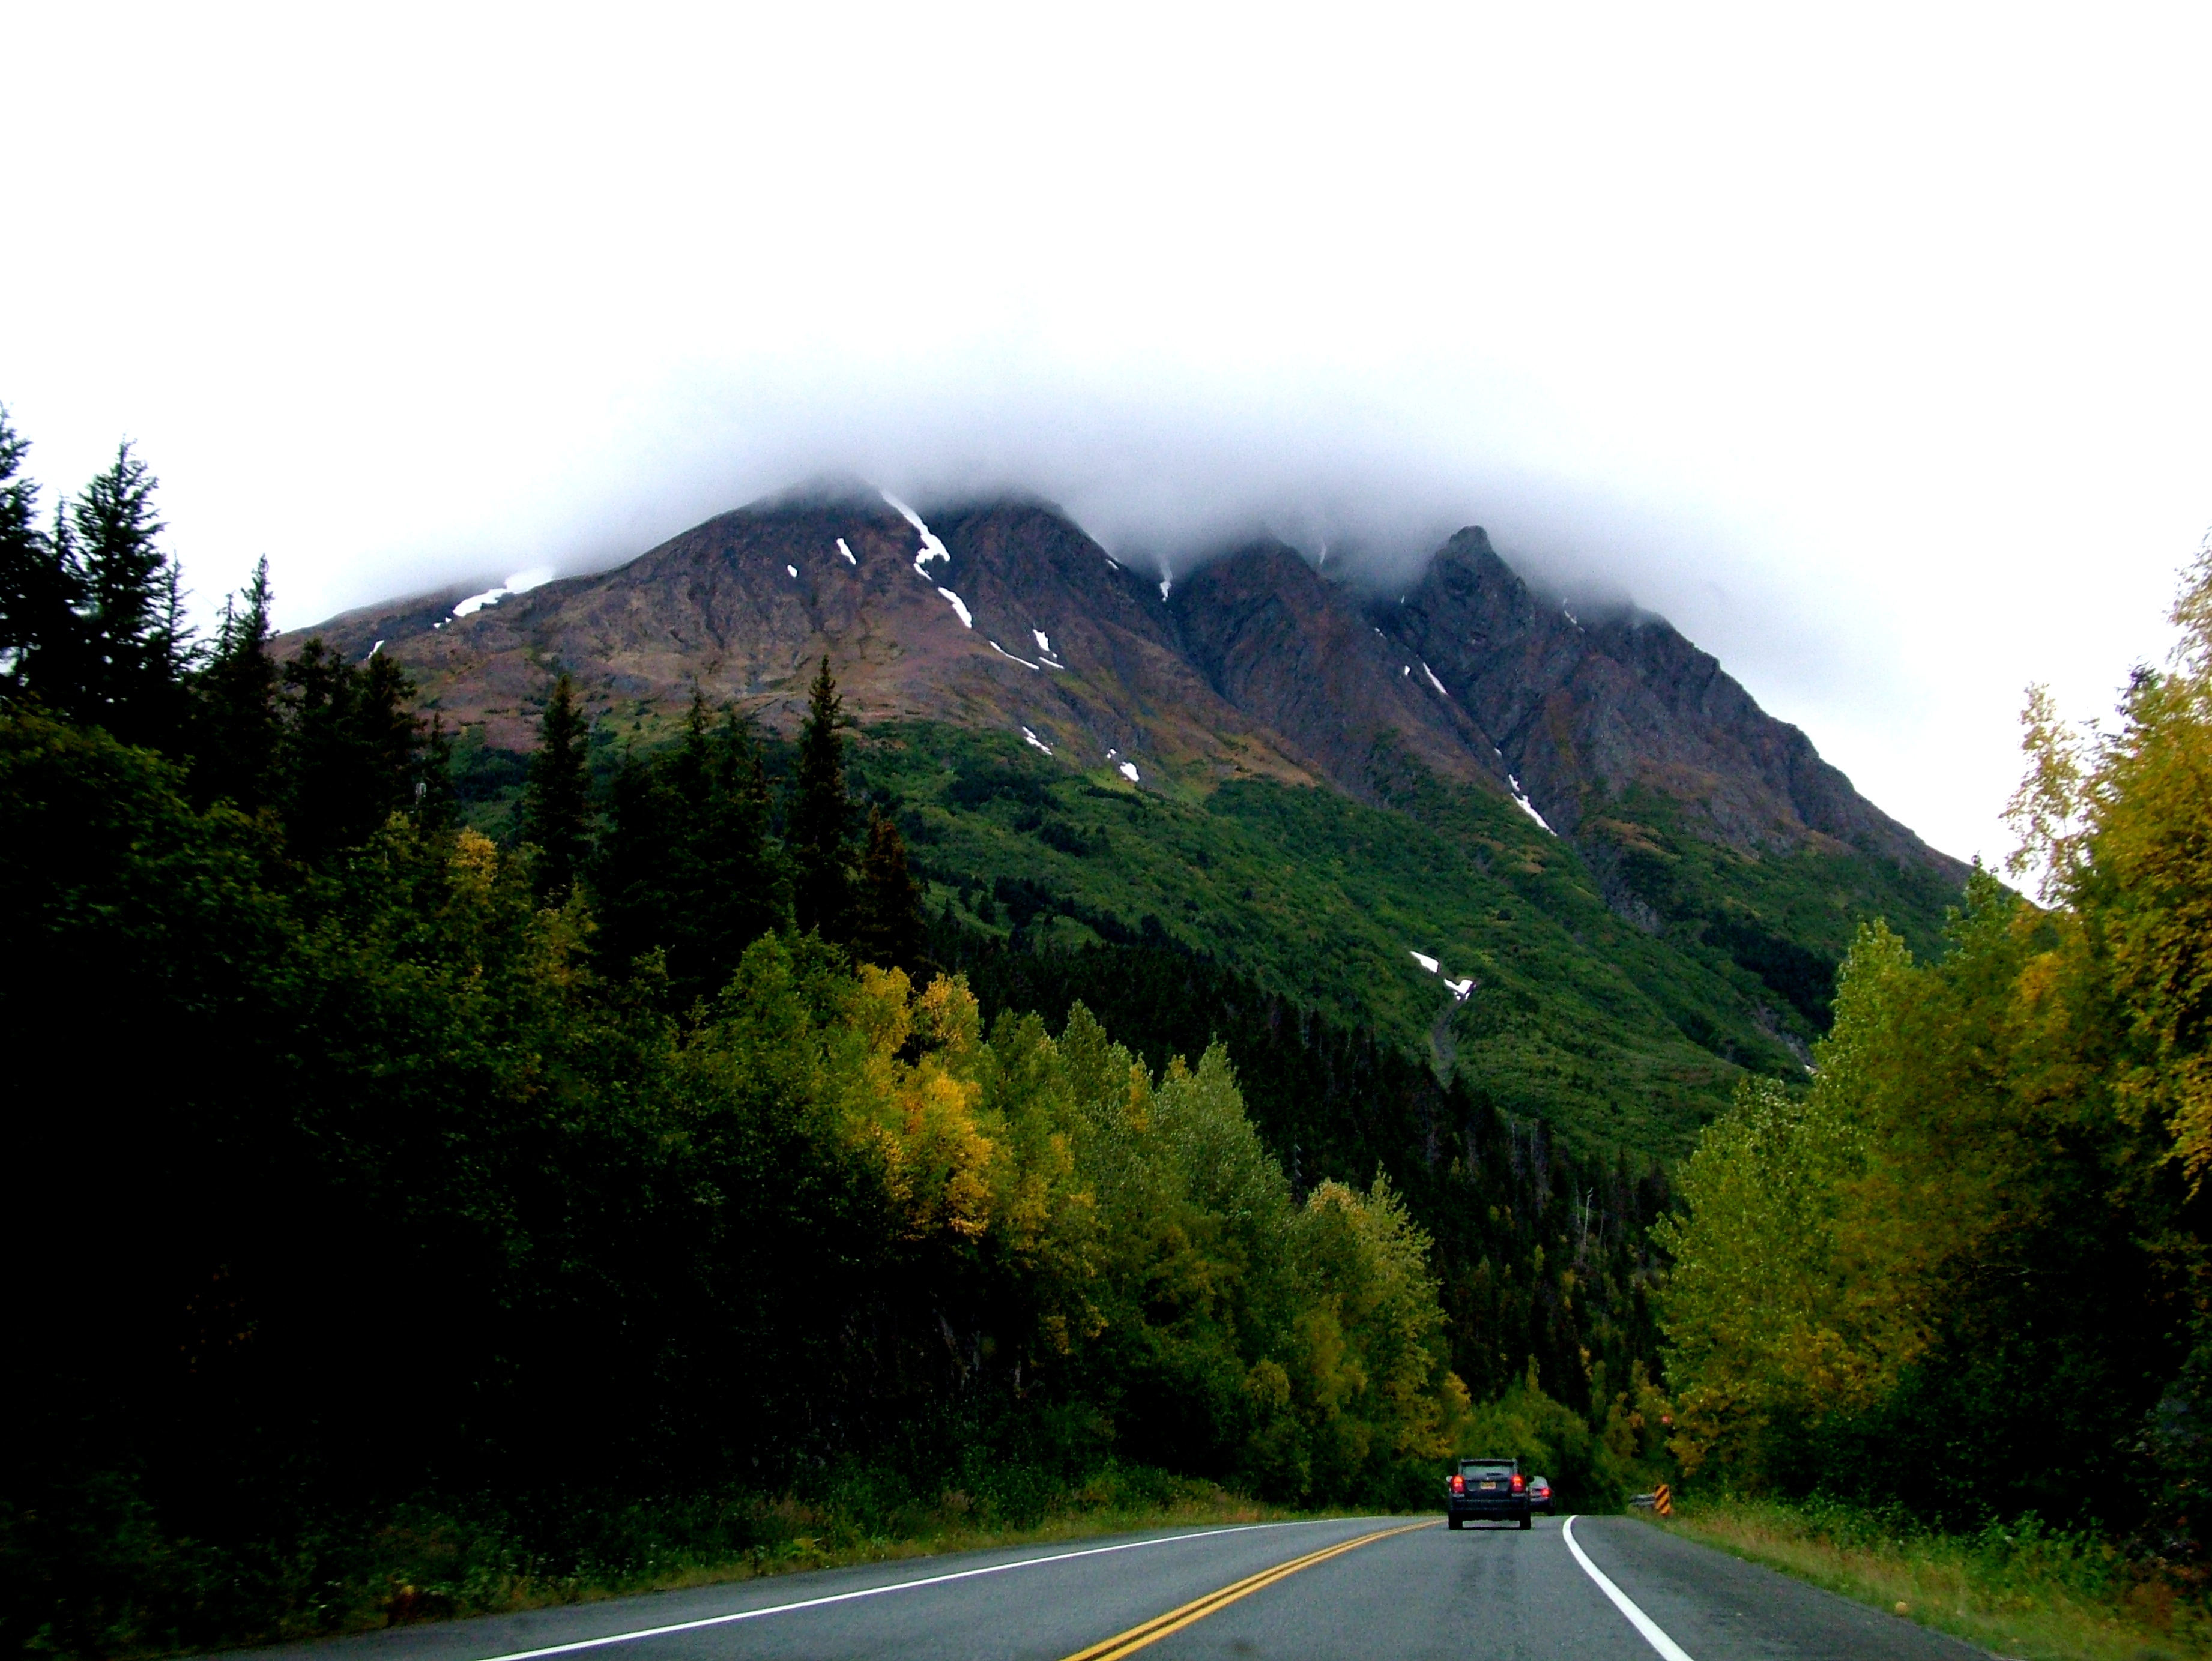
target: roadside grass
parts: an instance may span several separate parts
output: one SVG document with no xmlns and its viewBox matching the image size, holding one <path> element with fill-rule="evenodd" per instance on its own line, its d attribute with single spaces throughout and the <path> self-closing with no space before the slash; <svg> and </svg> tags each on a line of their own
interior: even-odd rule
<svg viewBox="0 0 2212 1661">
<path fill-rule="evenodd" d="M 401 1625 L 594 1601 L 812 1570 L 1169 1528 L 1296 1520 L 1340 1513 L 1271 1506 L 1209 1483 L 1144 1468 L 1114 1467 L 1030 1505 L 1013 1506 L 952 1488 L 887 1507 L 852 1494 L 780 1498 L 744 1494 L 626 1506 L 584 1519 L 555 1550 L 526 1543 L 534 1531 L 511 1517 L 426 1503 L 399 1507 L 372 1526 L 329 1530 L 263 1551 L 209 1551 L 178 1540 L 131 1566 L 132 1585 L 99 1601 L 106 1606 L 72 1633 L 42 1632 L 26 1647 L 52 1656 L 99 1657 L 120 1661 L 331 1637 Z"/>
<path fill-rule="evenodd" d="M 2030 1518 L 1967 1534 L 1940 1533 L 1920 1526 L 1905 1514 L 1816 1501 L 1797 1504 L 1701 1495 L 1679 1506 L 1672 1521 L 1650 1520 L 1693 1539 L 2023 1661 L 2187 1661 L 2212 1655 L 2212 1622 L 2199 1596 L 2130 1556 L 2094 1529 L 2057 1530 Z"/>
</svg>

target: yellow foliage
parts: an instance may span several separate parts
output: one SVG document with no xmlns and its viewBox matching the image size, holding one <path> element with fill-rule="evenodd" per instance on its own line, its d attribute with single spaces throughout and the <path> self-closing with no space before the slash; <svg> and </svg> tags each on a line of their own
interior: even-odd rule
<svg viewBox="0 0 2212 1661">
<path fill-rule="evenodd" d="M 992 1227 L 999 1172 L 994 1169 L 996 1144 L 980 1108 L 983 1088 L 973 1075 L 978 1016 L 974 998 L 961 981 L 940 977 L 917 1000 L 904 971 L 862 965 L 847 1013 L 854 1028 L 865 1041 L 867 1058 L 853 1082 L 847 1106 L 860 1137 L 878 1149 L 908 1238 L 917 1240 L 942 1237 L 973 1243 Z M 899 1052 L 918 1032 L 922 1048 L 914 1062 L 901 1060 Z"/>
<path fill-rule="evenodd" d="M 2099 1211 L 2124 1215 L 2159 1158 L 2179 1161 L 2194 1189 L 2212 1168 L 2212 551 L 2193 567 L 2172 615 L 2183 636 L 2166 671 L 2137 670 L 2115 732 L 2077 734 L 2061 720 L 2045 688 L 2032 688 L 2024 719 L 2028 768 L 2008 813 L 2022 839 L 2010 869 L 2039 876 L 2048 911 L 2024 904 L 1978 870 L 1952 923 L 1949 955 L 1923 967 L 1879 924 L 1863 931 L 1840 975 L 1833 1030 L 1816 1049 L 1817 1073 L 1806 1089 L 1747 1080 L 1729 1112 L 1706 1129 L 1678 1187 L 1686 1210 L 1654 1231 L 1675 1259 L 1661 1309 L 1679 1409 L 1673 1446 L 1687 1470 L 1717 1460 L 1755 1477 L 1771 1433 L 1875 1406 L 1933 1343 L 1945 1311 L 2027 1275 L 2019 1243 Z"/>
</svg>

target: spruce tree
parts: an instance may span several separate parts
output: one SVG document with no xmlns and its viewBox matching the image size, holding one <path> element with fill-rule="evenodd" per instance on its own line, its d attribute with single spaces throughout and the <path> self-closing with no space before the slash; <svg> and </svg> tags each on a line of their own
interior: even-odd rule
<svg viewBox="0 0 2212 1661">
<path fill-rule="evenodd" d="M 353 666 L 317 637 L 283 665 L 285 718 L 270 793 L 283 807 L 289 846 L 297 857 L 313 862 L 366 842 L 394 815 L 412 808 L 422 776 L 422 724 L 410 709 L 414 688 L 396 662 L 380 654 L 363 666 Z"/>
<path fill-rule="evenodd" d="M 605 957 L 613 963 L 633 962 L 656 948 L 665 955 L 667 1008 L 679 1012 L 721 990 L 750 944 L 787 920 L 788 902 L 769 840 L 769 803 L 764 769 L 747 723 L 732 711 L 710 732 L 704 699 L 696 694 L 682 741 L 654 757 L 626 757 L 613 782 L 605 833 L 593 873 L 594 905 Z"/>
<path fill-rule="evenodd" d="M 276 762 L 282 731 L 279 701 L 283 670 L 268 648 L 271 636 L 268 562 L 263 558 L 243 593 L 227 598 L 212 652 L 193 680 L 192 785 L 201 803 L 227 798 L 251 813 L 272 802 Z"/>
<path fill-rule="evenodd" d="M 97 723 L 129 743 L 173 748 L 180 743 L 187 715 L 184 676 L 191 661 L 189 633 L 182 621 L 179 572 L 157 543 L 164 526 L 155 515 L 153 498 L 158 482 L 125 441 L 112 467 L 92 481 L 69 507 L 70 540 L 59 551 L 76 571 L 87 638 L 82 719 Z"/>
<path fill-rule="evenodd" d="M 423 737 L 414 788 L 416 822 L 424 832 L 444 834 L 459 829 L 460 823 L 460 808 L 453 773 L 453 745 L 451 736 L 443 726 L 441 717 L 434 712 L 428 729 Z"/>
<path fill-rule="evenodd" d="M 624 755 L 611 782 L 605 827 L 592 872 L 595 921 L 599 924 L 599 944 L 605 960 L 612 965 L 627 965 L 656 948 L 670 955 L 672 979 L 684 884 L 678 880 L 678 849 L 684 840 L 680 797 L 672 790 L 659 757 Z"/>
<path fill-rule="evenodd" d="M 850 906 L 853 860 L 848 835 L 850 814 L 844 777 L 842 729 L 848 724 L 826 654 L 810 691 L 809 712 L 801 732 L 792 795 L 786 813 L 786 842 L 793 866 L 795 919 L 799 929 L 817 931 L 826 938 L 842 938 Z"/>
<path fill-rule="evenodd" d="M 852 933 L 854 955 L 862 961 L 915 971 L 921 967 L 927 928 L 921 907 L 923 890 L 910 875 L 905 844 L 895 821 L 878 809 L 871 806 L 866 851 L 861 862 Z"/>
<path fill-rule="evenodd" d="M 82 592 L 66 552 L 66 540 L 41 532 L 35 521 L 37 484 L 21 475 L 28 445 L 12 427 L 3 406 L 0 406 L 0 686 L 13 694 L 33 694 L 58 713 L 74 713 L 82 673 L 82 625 L 77 609 Z"/>
<path fill-rule="evenodd" d="M 521 805 L 521 839 L 538 849 L 534 882 L 541 900 L 556 906 L 565 901 L 583 870 L 591 848 L 592 816 L 586 746 L 588 724 L 577 702 L 572 678 L 565 670 L 558 674 L 541 724 L 539 749 L 532 757 Z"/>
<path fill-rule="evenodd" d="M 771 839 L 770 794 L 763 758 L 749 718 L 728 711 L 715 741 L 714 764 L 717 786 L 709 836 L 716 854 L 715 880 L 725 897 L 724 928 L 735 944 L 727 959 L 732 966 L 744 949 L 767 931 L 789 924 L 792 903 L 788 875 Z"/>
</svg>

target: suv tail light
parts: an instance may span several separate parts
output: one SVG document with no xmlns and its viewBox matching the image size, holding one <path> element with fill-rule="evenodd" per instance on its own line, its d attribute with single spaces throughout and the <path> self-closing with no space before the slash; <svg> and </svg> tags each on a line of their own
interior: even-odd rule
<svg viewBox="0 0 2212 1661">
<path fill-rule="evenodd" d="M 1463 1475 L 1455 1474 L 1450 1480 L 1450 1489 L 1455 1494 L 1465 1492 L 1465 1479 Z"/>
<path fill-rule="evenodd" d="M 1514 1492 L 1518 1493 L 1523 1490 L 1525 1484 L 1525 1480 L 1522 1475 L 1516 1472 L 1511 1476 L 1511 1488 Z"/>
</svg>

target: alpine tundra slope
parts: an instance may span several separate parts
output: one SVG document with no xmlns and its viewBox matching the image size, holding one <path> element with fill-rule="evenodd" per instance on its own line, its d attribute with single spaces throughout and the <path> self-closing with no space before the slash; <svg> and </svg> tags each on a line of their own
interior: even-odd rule
<svg viewBox="0 0 2212 1661">
<path fill-rule="evenodd" d="M 624 1661 L 842 1661 L 877 1657 L 916 1661 L 1163 1661 L 1219 1656 L 1322 1658 L 1463 1657 L 1477 1631 L 1484 1657 L 1534 1661 L 1963 1661 L 1983 1652 L 1626 1518 L 1541 1519 L 1532 1531 L 1483 1529 L 1453 1537 L 1434 1518 L 1372 1517 L 1142 1535 L 812 1573 L 525 1614 L 409 1628 L 262 1653 L 277 1661 L 542 1661 L 570 1656 Z"/>
</svg>

